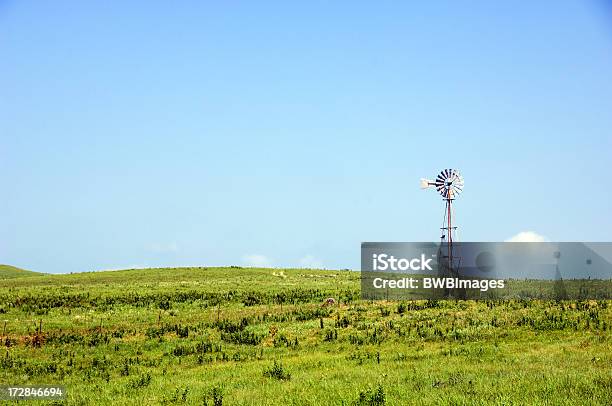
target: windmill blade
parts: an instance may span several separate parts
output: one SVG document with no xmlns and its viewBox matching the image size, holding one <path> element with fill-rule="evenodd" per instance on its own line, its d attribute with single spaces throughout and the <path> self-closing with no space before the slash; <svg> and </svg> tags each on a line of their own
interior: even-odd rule
<svg viewBox="0 0 612 406">
<path fill-rule="evenodd" d="M 463 185 L 463 178 L 459 172 L 460 171 L 454 170 L 453 171 L 453 183 L 459 184 Z"/>
<path fill-rule="evenodd" d="M 422 178 L 421 181 L 421 188 L 425 189 L 433 186 L 444 199 L 453 199 L 460 195 L 462 192 L 464 184 L 464 180 L 460 173 L 457 169 L 447 168 L 440 171 L 440 172 L 433 181 Z"/>
</svg>

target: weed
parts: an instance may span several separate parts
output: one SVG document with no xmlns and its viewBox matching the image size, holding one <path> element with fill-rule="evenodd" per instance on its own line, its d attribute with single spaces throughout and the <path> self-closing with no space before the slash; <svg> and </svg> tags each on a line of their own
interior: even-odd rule
<svg viewBox="0 0 612 406">
<path fill-rule="evenodd" d="M 359 393 L 357 400 L 352 403 L 355 406 L 381 406 L 386 404 L 386 398 L 383 386 L 379 384 L 375 389 L 369 388 Z"/>
<path fill-rule="evenodd" d="M 142 374 L 139 376 L 133 379 L 128 382 L 128 388 L 131 389 L 137 389 L 142 388 L 148 386 L 151 382 L 152 379 L 150 373 L 145 373 L 147 374 Z"/>
<path fill-rule="evenodd" d="M 281 363 L 274 361 L 273 365 L 269 368 L 264 369 L 263 376 L 279 380 L 291 380 L 291 374 L 285 369 Z"/>
</svg>

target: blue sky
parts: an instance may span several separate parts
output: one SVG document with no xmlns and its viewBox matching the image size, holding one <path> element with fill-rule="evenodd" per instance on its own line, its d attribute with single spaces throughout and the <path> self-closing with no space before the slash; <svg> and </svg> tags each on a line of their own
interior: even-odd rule
<svg viewBox="0 0 612 406">
<path fill-rule="evenodd" d="M 554 241 L 611 241 L 612 193 L 609 183 L 612 148 L 612 11 L 602 2 L 446 2 L 235 2 L 52 2 L 0 1 L 0 262 L 44 272 L 70 272 L 128 267 L 253 264 L 358 268 L 360 241 L 437 241 L 444 207 L 437 193 L 419 190 L 417 181 L 447 167 L 457 168 L 465 175 L 465 190 L 455 206 L 462 241 L 502 241 L 522 231 L 534 231 Z"/>
</svg>

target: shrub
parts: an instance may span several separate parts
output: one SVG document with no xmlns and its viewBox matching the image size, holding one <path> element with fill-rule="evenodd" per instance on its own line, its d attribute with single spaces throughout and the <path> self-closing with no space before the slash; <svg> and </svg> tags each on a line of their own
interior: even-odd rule
<svg viewBox="0 0 612 406">
<path fill-rule="evenodd" d="M 225 319 L 217 321 L 212 325 L 222 332 L 229 333 L 233 333 L 243 331 L 250 323 L 249 318 L 244 317 L 238 322 L 234 322 Z"/>
<path fill-rule="evenodd" d="M 221 387 L 217 386 L 215 386 L 206 394 L 203 400 L 203 404 L 205 405 L 209 405 L 208 399 L 211 398 L 212 402 L 212 406 L 222 406 L 223 404 L 223 392 Z"/>
<path fill-rule="evenodd" d="M 124 362 L 120 370 L 120 375 L 123 376 L 129 376 L 130 374 L 129 368 L 129 364 L 127 360 L 124 360 Z"/>
<path fill-rule="evenodd" d="M 345 328 L 349 326 L 350 325 L 350 321 L 348 317 L 346 315 L 342 317 L 337 319 L 336 324 L 335 322 L 336 327 Z"/>
<path fill-rule="evenodd" d="M 263 337 L 256 334 L 252 332 L 246 331 L 240 331 L 232 333 L 221 333 L 221 339 L 227 342 L 235 343 L 235 344 L 258 345 L 262 341 Z"/>
<path fill-rule="evenodd" d="M 276 347 L 281 347 L 283 346 L 296 348 L 299 344 L 299 342 L 297 337 L 294 339 L 286 338 L 288 337 L 284 334 L 282 333 L 277 336 L 275 336 L 273 343 L 275 348 Z"/>
<path fill-rule="evenodd" d="M 258 292 L 250 292 L 252 293 L 247 293 L 246 297 L 243 300 L 243 304 L 246 306 L 253 306 L 261 304 L 265 301 L 262 294 Z"/>
<path fill-rule="evenodd" d="M 328 317 L 331 311 L 328 309 L 319 307 L 313 309 L 309 308 L 292 310 L 292 314 L 295 315 L 295 321 L 305 321 L 312 320 L 318 318 Z"/>
<path fill-rule="evenodd" d="M 187 326 L 181 327 L 183 326 L 177 325 L 175 327 L 175 332 L 179 338 L 187 338 L 189 335 L 189 327 Z"/>
<path fill-rule="evenodd" d="M 193 353 L 193 348 L 182 345 L 178 345 L 172 350 L 172 354 L 177 357 L 182 356 L 189 355 Z"/>
<path fill-rule="evenodd" d="M 324 341 L 332 341 L 337 339 L 337 330 L 334 329 L 334 330 L 329 329 L 325 331 L 325 336 Z"/>
<path fill-rule="evenodd" d="M 290 380 L 291 374 L 283 368 L 282 364 L 275 362 L 272 367 L 264 369 L 263 376 L 273 378 L 279 380 Z"/>
<path fill-rule="evenodd" d="M 144 374 L 143 374 L 136 378 L 131 380 L 128 384 L 128 388 L 132 389 L 136 389 L 148 386 L 150 384 L 151 380 L 151 375 L 148 373 Z"/>
<path fill-rule="evenodd" d="M 376 389 L 373 390 L 370 388 L 360 392 L 357 400 L 352 405 L 359 406 L 381 406 L 386 404 L 386 398 L 383 386 L 379 384 Z"/>
</svg>

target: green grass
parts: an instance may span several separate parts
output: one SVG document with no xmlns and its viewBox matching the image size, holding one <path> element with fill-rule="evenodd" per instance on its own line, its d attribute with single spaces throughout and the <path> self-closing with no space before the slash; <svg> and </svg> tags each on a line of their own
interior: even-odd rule
<svg viewBox="0 0 612 406">
<path fill-rule="evenodd" d="M 15 278 L 42 275 L 41 273 L 26 270 L 12 266 L 8 265 L 0 264 L 0 279 Z"/>
<path fill-rule="evenodd" d="M 58 383 L 67 386 L 69 404 L 169 404 L 393 405 L 416 404 L 610 404 L 612 388 L 612 301 L 549 301 L 527 300 L 485 301 L 363 301 L 359 299 L 360 273 L 348 271 L 321 271 L 297 269 L 177 268 L 34 276 L 0 280 L 0 319 L 1 323 L 0 384 Z M 327 297 L 337 298 L 338 304 L 327 307 L 321 305 Z"/>
</svg>

